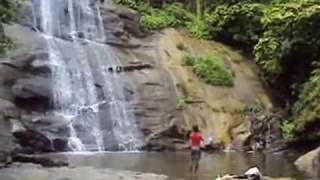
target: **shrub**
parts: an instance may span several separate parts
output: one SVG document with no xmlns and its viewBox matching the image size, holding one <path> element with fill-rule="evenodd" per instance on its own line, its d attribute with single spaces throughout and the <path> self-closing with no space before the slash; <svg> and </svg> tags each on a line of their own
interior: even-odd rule
<svg viewBox="0 0 320 180">
<path fill-rule="evenodd" d="M 14 48 L 15 46 L 14 42 L 9 38 L 7 37 L 2 37 L 4 38 L 0 39 L 0 55 L 5 53 L 10 49 Z"/>
<path fill-rule="evenodd" d="M 153 10 L 152 14 L 146 14 L 142 16 L 140 20 L 142 24 L 143 28 L 144 28 L 147 30 L 151 30 L 162 29 L 167 27 L 174 26 L 176 25 L 176 21 L 175 17 L 170 15 L 166 14 L 166 12 L 159 10 L 155 9 L 157 10 Z"/>
<path fill-rule="evenodd" d="M 184 110 L 187 106 L 188 104 L 186 99 L 179 99 L 177 103 L 176 108 L 178 110 Z"/>
<path fill-rule="evenodd" d="M 197 63 L 197 59 L 196 58 L 193 54 L 189 53 L 187 53 L 183 55 L 182 61 L 183 63 L 181 64 L 188 66 L 193 66 Z"/>
<path fill-rule="evenodd" d="M 133 9 L 137 10 L 140 4 L 139 1 L 135 0 L 115 0 L 115 3 L 120 4 L 124 6 L 126 6 Z"/>
<path fill-rule="evenodd" d="M 193 18 L 193 20 L 186 23 L 186 26 L 189 32 L 195 37 L 201 39 L 208 39 L 210 37 L 209 34 L 209 30 L 207 24 L 208 23 L 204 20 L 198 20 L 197 18 Z"/>
<path fill-rule="evenodd" d="M 293 115 L 294 121 L 297 125 L 297 131 L 303 131 L 305 127 L 314 122 L 319 120 L 320 114 L 320 69 L 318 69 L 313 72 L 311 77 L 303 86 L 302 92 L 300 94 L 297 101 L 294 106 L 293 109 Z"/>
<path fill-rule="evenodd" d="M 184 8 L 183 4 L 179 3 L 173 3 L 165 8 L 165 12 L 170 15 L 175 17 L 176 19 L 176 25 L 179 25 L 184 26 L 186 22 L 190 21 L 193 17 L 194 15 L 186 10 Z"/>
<path fill-rule="evenodd" d="M 286 121 L 281 125 L 280 129 L 281 127 L 281 131 L 284 138 L 288 140 L 292 140 L 294 137 L 296 126 L 295 124 L 291 122 Z"/>
<path fill-rule="evenodd" d="M 14 47 L 14 44 L 12 40 L 8 37 L 6 37 L 4 32 L 3 27 L 1 23 L 9 24 L 16 20 L 16 19 L 20 5 L 20 1 L 18 0 L 1 0 L 0 5 L 0 54 L 2 54 L 6 52 L 9 49 Z"/>
<path fill-rule="evenodd" d="M 185 45 L 182 43 L 180 42 L 176 44 L 176 48 L 179 50 L 183 51 L 187 50 L 187 46 L 186 48 Z"/>
<path fill-rule="evenodd" d="M 192 15 L 186 11 L 183 7 L 183 5 L 178 3 L 175 3 L 168 6 L 162 10 L 160 9 L 150 8 L 152 9 L 148 11 L 150 12 L 142 13 L 141 22 L 143 27 L 148 30 L 157 30 L 169 27 L 173 27 L 181 25 L 182 27 L 185 23 L 185 22 L 189 20 Z"/>
<path fill-rule="evenodd" d="M 233 80 L 232 71 L 226 68 L 222 58 L 218 56 L 213 54 L 210 54 L 205 56 L 195 65 L 194 65 L 193 69 L 196 75 L 203 79 L 205 82 L 211 85 L 220 86 L 233 86 Z"/>
</svg>

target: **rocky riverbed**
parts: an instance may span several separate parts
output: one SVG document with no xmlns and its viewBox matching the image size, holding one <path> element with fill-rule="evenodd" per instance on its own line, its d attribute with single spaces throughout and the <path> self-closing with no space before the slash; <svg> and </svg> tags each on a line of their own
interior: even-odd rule
<svg viewBox="0 0 320 180">
<path fill-rule="evenodd" d="M 63 167 L 47 168 L 43 168 L 39 165 L 31 164 L 21 164 L 15 163 L 8 168 L 0 169 L 0 179 L 5 180 L 19 180 L 23 179 L 41 180 L 96 180 L 141 180 L 169 180 L 170 178 L 164 175 L 159 175 L 148 173 L 135 172 L 114 170 L 112 169 L 99 169 L 91 167 Z"/>
<path fill-rule="evenodd" d="M 169 176 L 150 173 L 145 173 L 139 172 L 118 170 L 112 169 L 102 169 L 91 167 L 64 167 L 44 168 L 39 165 L 31 164 L 24 164 L 16 163 L 7 168 L 0 169 L 0 179 L 7 180 L 22 180 L 20 179 L 29 180 L 89 180 L 87 179 L 94 180 L 178 180 L 177 178 L 167 177 Z M 263 180 L 295 180 L 291 178 L 276 178 L 264 177 Z M 226 176 L 215 179 L 217 180 L 239 180 L 230 176 L 226 175 Z"/>
</svg>

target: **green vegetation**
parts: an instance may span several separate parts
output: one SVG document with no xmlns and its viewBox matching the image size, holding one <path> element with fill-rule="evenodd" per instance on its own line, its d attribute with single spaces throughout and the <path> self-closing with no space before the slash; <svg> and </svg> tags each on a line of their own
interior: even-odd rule
<svg viewBox="0 0 320 180">
<path fill-rule="evenodd" d="M 10 23 L 16 19 L 17 13 L 19 9 L 19 1 L 17 0 L 1 0 L 0 5 L 0 22 L 3 23 L 9 24 Z"/>
<path fill-rule="evenodd" d="M 14 48 L 15 46 L 14 42 L 9 38 L 4 36 L 4 38 L 3 36 L 0 40 L 0 55 L 5 53 L 6 52 L 10 49 Z"/>
<path fill-rule="evenodd" d="M 178 110 L 184 110 L 188 105 L 193 103 L 194 102 L 187 97 L 182 97 L 184 98 L 180 98 L 177 103 L 176 108 Z"/>
<path fill-rule="evenodd" d="M 178 4 L 173 1 L 156 1 L 161 3 L 151 0 L 125 0 L 131 2 L 135 2 L 135 8 L 141 13 L 143 26 L 147 29 L 158 29 L 169 27 L 181 26 L 186 28 L 193 35 L 198 38 L 212 39 L 233 45 L 245 52 L 249 51 L 262 71 L 263 79 L 272 86 L 281 99 L 285 99 L 291 108 L 287 119 L 290 120 L 283 124 L 282 129 L 285 137 L 292 139 L 304 133 L 308 133 L 320 129 L 320 84 L 320 79 L 319 66 L 314 64 L 320 64 L 320 29 L 318 25 L 320 21 L 320 1 L 316 0 L 200 0 L 194 1 L 188 0 L 183 4 Z M 226 69 L 221 58 L 215 56 L 211 56 L 200 58 L 195 58 L 190 54 L 186 54 L 183 58 L 183 64 L 192 66 L 195 73 L 207 83 L 215 85 L 219 84 L 232 85 L 232 73 Z"/>
<path fill-rule="evenodd" d="M 186 26 L 189 32 L 195 37 L 201 39 L 207 39 L 211 36 L 209 36 L 209 32 L 207 24 L 208 23 L 204 20 L 200 20 L 196 18 L 192 18 L 192 20 L 188 22 L 186 22 Z"/>
<path fill-rule="evenodd" d="M 206 19 L 208 23 L 210 34 L 213 38 L 217 38 L 226 41 L 232 41 L 246 45 L 253 45 L 257 43 L 259 37 L 263 32 L 263 27 L 260 20 L 263 15 L 263 11 L 266 5 L 256 3 L 250 4 L 246 4 L 240 3 L 242 4 L 235 4 L 230 6 L 226 5 L 217 6 L 213 12 L 207 15 Z"/>
<path fill-rule="evenodd" d="M 291 140 L 295 137 L 294 133 L 295 135 L 296 126 L 295 124 L 291 122 L 286 121 L 282 124 L 281 129 L 282 133 L 285 139 L 290 140 Z"/>
<path fill-rule="evenodd" d="M 179 99 L 176 106 L 176 109 L 182 111 L 180 110 L 184 110 L 187 106 L 188 105 L 187 100 L 183 98 L 184 99 Z"/>
<path fill-rule="evenodd" d="M 141 19 L 141 23 L 144 29 L 149 30 L 153 30 L 162 29 L 167 27 L 184 26 L 186 21 L 187 22 L 191 19 L 191 14 L 184 10 L 183 5 L 179 3 L 175 3 L 165 7 L 163 10 L 149 7 L 147 8 L 141 8 L 139 9 L 141 14 L 142 14 Z M 147 11 L 144 9 L 148 9 Z"/>
<path fill-rule="evenodd" d="M 18 13 L 19 7 L 19 1 L 17 0 L 1 0 L 0 5 L 0 54 L 2 54 L 6 52 L 6 51 L 14 46 L 14 44 L 12 41 L 12 40 L 5 36 L 3 28 L 3 24 L 9 24 L 15 20 Z"/>
<path fill-rule="evenodd" d="M 218 56 L 213 54 L 209 54 L 200 59 L 198 63 L 193 67 L 195 74 L 201 78 L 208 84 L 216 86 L 233 86 L 233 78 L 232 71 L 226 68 L 222 58 Z"/>
<path fill-rule="evenodd" d="M 320 107 L 320 69 L 316 69 L 312 74 L 310 79 L 303 86 L 302 92 L 300 94 L 297 101 L 294 105 L 293 108 L 293 112 L 294 122 L 297 126 L 297 132 L 303 131 L 305 127 L 308 127 L 308 123 L 313 124 L 315 124 L 317 120 L 319 123 Z"/>
<path fill-rule="evenodd" d="M 188 66 L 192 66 L 196 65 L 197 61 L 197 58 L 191 53 L 187 53 L 183 55 L 182 60 L 182 64 Z"/>
<path fill-rule="evenodd" d="M 233 72 L 226 67 L 223 61 L 222 57 L 212 53 L 199 58 L 197 58 L 193 55 L 190 53 L 188 53 L 184 55 L 182 60 L 184 65 L 191 66 L 193 67 L 193 70 L 196 75 L 205 81 L 205 83 L 215 86 L 233 86 Z"/>
<path fill-rule="evenodd" d="M 188 50 L 186 46 L 182 43 L 180 42 L 181 43 L 177 43 L 176 48 L 179 50 L 183 51 L 187 51 Z"/>
</svg>

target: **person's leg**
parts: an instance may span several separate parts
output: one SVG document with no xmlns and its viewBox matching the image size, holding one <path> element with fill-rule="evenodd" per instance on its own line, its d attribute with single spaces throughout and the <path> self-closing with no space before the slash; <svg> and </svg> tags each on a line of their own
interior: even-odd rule
<svg viewBox="0 0 320 180">
<path fill-rule="evenodd" d="M 190 175 L 193 176 L 194 176 L 195 162 L 194 160 L 191 160 L 190 171 Z"/>
<path fill-rule="evenodd" d="M 199 166 L 199 164 L 201 157 L 201 151 L 200 150 L 196 152 L 195 164 L 194 167 L 195 165 L 194 170 L 194 174 L 197 174 Z"/>
<path fill-rule="evenodd" d="M 191 176 L 194 176 L 195 162 L 196 164 L 195 157 L 195 153 L 192 149 L 191 154 L 191 161 L 190 170 Z"/>
<path fill-rule="evenodd" d="M 199 165 L 199 161 L 195 161 L 195 163 L 194 167 L 195 165 L 194 170 L 194 174 L 196 175 L 198 171 Z"/>
</svg>

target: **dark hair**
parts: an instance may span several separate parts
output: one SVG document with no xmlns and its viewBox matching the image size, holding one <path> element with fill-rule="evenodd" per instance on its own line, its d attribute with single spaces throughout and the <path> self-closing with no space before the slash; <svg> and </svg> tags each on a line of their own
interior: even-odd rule
<svg viewBox="0 0 320 180">
<path fill-rule="evenodd" d="M 192 130 L 193 128 L 193 132 L 199 132 L 199 128 L 198 125 L 193 125 Z"/>
</svg>

